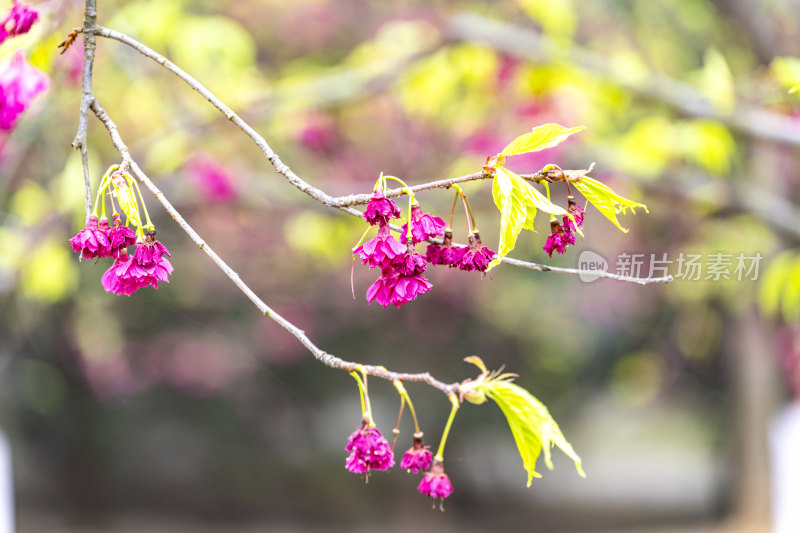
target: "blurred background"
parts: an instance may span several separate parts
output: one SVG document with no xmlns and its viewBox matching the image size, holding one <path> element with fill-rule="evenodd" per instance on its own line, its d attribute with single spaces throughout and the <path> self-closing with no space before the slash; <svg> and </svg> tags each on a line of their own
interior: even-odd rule
<svg viewBox="0 0 800 533">
<path fill-rule="evenodd" d="M 413 184 L 475 172 L 510 140 L 541 122 L 588 128 L 554 149 L 508 161 L 517 173 L 533 173 L 549 162 L 577 170 L 596 162 L 592 175 L 625 196 L 647 204 L 651 214 L 624 215 L 625 235 L 589 206 L 581 243 L 550 260 L 542 250 L 549 222 L 540 214 L 536 233 L 524 232 L 512 257 L 574 268 L 582 251 L 596 252 L 616 271 L 626 254 L 642 254 L 640 276 L 661 275 L 652 259 L 683 280 L 644 286 L 500 266 L 487 276 L 431 267 L 432 292 L 397 310 L 368 305 L 363 298 L 376 273 L 355 267 L 355 300 L 350 293 L 351 251 L 365 223 L 318 204 L 286 183 L 242 133 L 177 78 L 118 42 L 98 39 L 94 89 L 142 167 L 206 240 L 266 302 L 305 331 L 323 349 L 347 359 L 459 381 L 476 374 L 462 359 L 473 354 L 519 375 L 518 382 L 546 404 L 585 463 L 585 481 L 558 451 L 554 469 L 525 489 L 526 477 L 507 424 L 493 403 L 461 409 L 448 442 L 447 470 L 456 490 L 439 513 L 416 491 L 417 477 L 398 470 L 370 476 L 369 484 L 344 469 L 346 437 L 360 424 L 359 398 L 351 377 L 319 365 L 294 338 L 260 314 L 147 194 L 148 207 L 176 268 L 169 284 L 121 298 L 106 293 L 99 282 L 107 263 L 77 260 L 66 240 L 83 227 L 83 182 L 79 154 L 70 148 L 77 126 L 82 42 L 60 57 L 55 47 L 83 19 L 82 1 L 33 1 L 41 17 L 30 33 L 0 44 L 0 65 L 20 49 L 51 81 L 12 131 L 0 132 L 0 423 L 12 454 L 18 531 L 403 531 L 769 531 L 780 499 L 800 495 L 785 449 L 800 386 L 800 157 L 800 94 L 788 91 L 800 82 L 799 0 L 569 0 L 369 2 L 365 0 L 99 1 L 99 23 L 133 35 L 193 74 L 254 126 L 301 177 L 334 195 L 369 192 L 381 170 Z M 439 392 L 409 384 L 427 440 L 437 443 L 450 405 Z M 499 218 L 488 181 L 466 184 L 485 244 L 496 250 Z M 89 154 L 93 185 L 119 157 L 101 125 L 90 116 Z M 371 395 L 380 429 L 390 435 L 400 402 L 389 384 L 372 379 Z M 453 193 L 439 189 L 417 195 L 423 208 L 447 219 Z M 703 271 L 692 280 L 678 259 L 696 255 Z M 756 258 L 757 271 L 736 272 L 738 255 Z M 411 420 L 404 420 L 398 448 L 411 444 Z M 467 229 L 457 215 L 454 239 L 464 243 Z M 556 184 L 553 199 L 565 205 L 566 190 Z"/>
</svg>

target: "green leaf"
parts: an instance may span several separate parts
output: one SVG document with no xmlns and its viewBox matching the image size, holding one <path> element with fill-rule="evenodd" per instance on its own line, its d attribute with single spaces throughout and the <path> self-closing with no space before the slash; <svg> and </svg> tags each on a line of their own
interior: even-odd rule
<svg viewBox="0 0 800 533">
<path fill-rule="evenodd" d="M 578 474 L 585 478 L 581 460 L 565 437 L 545 406 L 523 388 L 511 382 L 502 375 L 497 378 L 487 380 L 482 388 L 486 395 L 497 403 L 507 420 L 523 461 L 524 466 L 528 473 L 527 485 L 530 486 L 534 477 L 542 477 L 534 469 L 540 453 L 544 452 L 544 460 L 547 468 L 552 470 L 551 447 L 555 445 L 574 461 Z"/>
<path fill-rule="evenodd" d="M 547 213 L 559 216 L 567 214 L 565 209 L 553 203 L 544 195 L 518 175 L 507 169 L 505 170 L 511 178 L 523 191 L 526 203 Z"/>
<path fill-rule="evenodd" d="M 553 203 L 546 197 L 522 178 L 511 171 L 502 167 L 497 167 L 492 189 L 494 201 L 501 214 L 499 243 L 496 257 L 488 266 L 487 271 L 499 264 L 501 259 L 514 249 L 518 235 L 524 228 L 535 232 L 533 224 L 538 209 L 551 214 L 559 216 L 568 214 L 565 209 Z"/>
<path fill-rule="evenodd" d="M 645 212 L 649 212 L 647 208 L 644 204 L 638 203 L 618 195 L 614 191 L 604 184 L 584 175 L 579 181 L 572 182 L 572 185 L 580 191 L 588 201 L 596 207 L 599 211 L 622 231 L 625 232 L 629 231 L 621 226 L 617 218 L 617 214 L 625 213 L 628 208 L 635 214 L 635 208 L 643 208 Z"/>
<path fill-rule="evenodd" d="M 549 123 L 536 127 L 531 131 L 516 138 L 502 150 L 501 155 L 508 156 L 516 155 L 529 152 L 538 151 L 557 145 L 567 139 L 570 135 L 579 131 L 583 130 L 586 126 L 579 126 L 572 128 L 567 128 L 555 123 Z"/>
<path fill-rule="evenodd" d="M 494 201 L 500 212 L 501 217 L 500 224 L 500 235 L 497 256 L 490 264 L 487 271 L 498 264 L 500 259 L 509 253 L 514 248 L 517 238 L 529 216 L 524 189 L 519 186 L 519 177 L 508 173 L 502 168 L 498 167 L 494 177 L 492 190 Z M 522 181 L 523 186 L 527 185 Z"/>
</svg>

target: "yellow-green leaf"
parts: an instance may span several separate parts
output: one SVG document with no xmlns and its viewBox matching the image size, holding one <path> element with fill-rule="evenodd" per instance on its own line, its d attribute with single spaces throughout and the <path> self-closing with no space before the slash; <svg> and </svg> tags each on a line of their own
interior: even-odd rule
<svg viewBox="0 0 800 533">
<path fill-rule="evenodd" d="M 556 444 L 573 461 L 580 476 L 585 477 L 581 460 L 565 437 L 545 406 L 523 388 L 501 377 L 501 379 L 487 380 L 482 389 L 488 397 L 495 401 L 505 416 L 508 422 L 528 474 L 527 486 L 530 486 L 534 477 L 542 477 L 534 468 L 540 454 L 544 451 L 544 460 L 547 468 L 552 470 L 551 447 Z"/>
<path fill-rule="evenodd" d="M 536 127 L 531 131 L 516 138 L 502 150 L 501 155 L 510 156 L 529 152 L 538 151 L 557 145 L 567 139 L 570 135 L 579 131 L 583 130 L 585 126 L 579 126 L 572 128 L 567 128 L 555 123 L 549 123 Z"/>
<path fill-rule="evenodd" d="M 649 212 L 645 205 L 625 198 L 617 194 L 606 185 L 584 175 L 579 181 L 572 182 L 573 186 L 579 190 L 590 203 L 596 207 L 599 211 L 622 231 L 627 232 L 628 230 L 622 227 L 617 219 L 617 215 L 621 213 L 625 213 L 628 208 L 635 214 L 635 208 L 643 208 L 645 212 Z"/>
<path fill-rule="evenodd" d="M 502 168 L 498 167 L 493 182 L 492 192 L 495 203 L 501 214 L 500 227 L 500 235 L 497 256 L 490 264 L 487 270 L 493 268 L 499 261 L 503 257 L 513 250 L 518 236 L 526 222 L 528 215 L 524 191 L 517 182 L 520 178 L 509 174 Z M 526 186 L 523 181 L 522 185 Z"/>
<path fill-rule="evenodd" d="M 527 203 L 547 213 L 559 216 L 567 214 L 565 209 L 553 203 L 544 195 L 518 175 L 507 169 L 505 170 L 516 185 L 523 190 L 525 199 Z"/>
</svg>

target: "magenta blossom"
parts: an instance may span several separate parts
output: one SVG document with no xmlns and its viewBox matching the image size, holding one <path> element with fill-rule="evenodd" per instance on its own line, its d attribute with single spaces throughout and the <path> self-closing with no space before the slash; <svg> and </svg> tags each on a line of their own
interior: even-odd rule
<svg viewBox="0 0 800 533">
<path fill-rule="evenodd" d="M 543 250 L 548 253 L 549 257 L 552 257 L 553 251 L 557 251 L 560 254 L 564 254 L 567 246 L 575 243 L 575 237 L 569 229 L 568 227 L 564 227 L 556 221 L 551 221 L 551 233 L 548 237 L 544 246 L 543 245 Z"/>
<path fill-rule="evenodd" d="M 134 231 L 125 225 L 122 225 L 118 214 L 114 214 L 112 218 L 113 220 L 113 227 L 110 228 L 108 235 L 112 251 L 116 251 L 127 247 L 131 245 L 135 244 L 136 238 Z"/>
<path fill-rule="evenodd" d="M 390 267 L 382 269 L 382 274 L 367 290 L 366 298 L 369 303 L 375 301 L 384 307 L 388 307 L 389 304 L 399 307 L 415 299 L 418 295 L 426 293 L 432 288 L 432 284 L 424 277 L 420 275 L 406 276 Z"/>
<path fill-rule="evenodd" d="M 478 271 L 485 272 L 489 264 L 495 256 L 495 252 L 482 244 L 479 234 L 476 232 L 474 235 L 469 237 L 469 247 L 463 254 L 460 259 L 458 265 L 459 269 L 466 271 Z"/>
<path fill-rule="evenodd" d="M 100 257 L 108 257 L 112 255 L 111 244 L 109 240 L 107 219 L 103 216 L 99 226 L 97 216 L 90 216 L 85 228 L 68 240 L 74 252 L 79 254 L 81 258 L 85 258 L 90 259 Z"/>
<path fill-rule="evenodd" d="M 133 293 L 143 286 L 138 279 L 134 279 L 121 276 L 118 270 L 123 269 L 132 260 L 123 249 L 116 258 L 112 266 L 105 272 L 101 278 L 102 287 L 108 292 L 119 295 L 129 295 Z"/>
<path fill-rule="evenodd" d="M 432 455 L 429 449 L 430 447 L 424 445 L 421 436 L 419 437 L 415 434 L 412 447 L 407 450 L 404 454 L 401 461 L 401 468 L 405 469 L 410 472 L 417 473 L 421 470 L 425 470 L 430 467 L 432 460 Z"/>
<path fill-rule="evenodd" d="M 433 237 L 443 235 L 446 225 L 442 218 L 425 213 L 423 213 L 419 205 L 412 205 L 410 217 L 411 227 L 411 233 L 414 245 Z M 405 237 L 408 233 L 408 222 L 402 226 L 401 235 Z"/>
<path fill-rule="evenodd" d="M 453 488 L 448 476 L 444 471 L 444 465 L 439 461 L 434 461 L 431 467 L 430 471 L 426 472 L 425 475 L 418 485 L 418 491 L 427 496 L 434 499 L 438 498 L 443 499 L 448 497 L 453 492 Z"/>
<path fill-rule="evenodd" d="M 155 239 L 155 231 L 147 231 L 146 237 L 144 242 L 136 243 L 134 258 L 137 264 L 142 267 L 149 267 L 158 265 L 167 260 L 163 256 L 171 257 L 170 253 L 164 245 Z"/>
<path fill-rule="evenodd" d="M 360 257 L 363 264 L 367 265 L 371 268 L 382 267 L 388 266 L 397 258 L 406 253 L 407 247 L 392 236 L 388 225 L 380 225 L 376 237 L 354 249 L 354 254 Z"/>
<path fill-rule="evenodd" d="M 129 257 L 123 248 L 119 256 L 112 267 L 104 274 L 101 281 L 106 291 L 120 295 L 124 294 L 129 295 L 141 288 L 151 286 L 157 290 L 159 282 L 169 282 L 168 277 L 173 272 L 173 268 L 167 257 L 171 256 L 166 247 L 155 239 L 155 231 L 148 231 L 144 242 L 137 242 L 134 255 Z"/>
<path fill-rule="evenodd" d="M 407 253 L 403 256 L 396 257 L 393 265 L 400 274 L 407 276 L 413 276 L 421 274 L 426 270 L 427 263 L 425 257 L 415 252 L 412 245 L 409 245 Z"/>
<path fill-rule="evenodd" d="M 452 231 L 446 230 L 444 234 L 443 245 L 433 244 L 429 244 L 426 251 L 426 260 L 432 264 L 453 267 L 457 267 L 462 257 L 469 249 L 468 247 L 452 247 Z"/>
<path fill-rule="evenodd" d="M 14 128 L 20 114 L 24 112 L 36 96 L 47 88 L 48 80 L 46 75 L 27 63 L 21 51 L 17 51 L 10 64 L 0 71 L 0 130 L 10 130 Z"/>
<path fill-rule="evenodd" d="M 373 194 L 367 205 L 367 207 L 364 213 L 364 217 L 370 225 L 387 225 L 391 219 L 399 218 L 401 214 L 401 210 L 394 201 L 385 197 L 382 189 L 378 189 Z"/>
<path fill-rule="evenodd" d="M 13 0 L 13 5 L 11 9 L 0 22 L 0 45 L 9 37 L 20 35 L 27 33 L 38 18 L 38 13 L 30 7 L 25 5 L 20 5 L 18 0 Z"/>
<path fill-rule="evenodd" d="M 568 202 L 569 204 L 568 211 L 572 216 L 577 224 L 577 228 L 582 228 L 585 215 L 585 211 L 580 205 L 576 203 L 572 197 L 569 197 Z M 577 232 L 572 220 L 568 215 L 564 215 L 562 220 L 564 228 L 571 233 Z"/>
<path fill-rule="evenodd" d="M 391 447 L 375 426 L 370 427 L 366 420 L 361 427 L 349 436 L 345 450 L 350 452 L 345 465 L 350 472 L 368 475 L 371 470 L 386 470 L 394 465 L 394 456 Z"/>
</svg>

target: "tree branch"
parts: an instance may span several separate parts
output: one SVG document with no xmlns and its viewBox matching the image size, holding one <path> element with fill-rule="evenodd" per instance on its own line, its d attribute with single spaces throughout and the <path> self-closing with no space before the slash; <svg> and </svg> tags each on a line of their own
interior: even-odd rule
<svg viewBox="0 0 800 533">
<path fill-rule="evenodd" d="M 85 217 L 88 222 L 92 207 L 90 176 L 88 165 L 87 132 L 87 118 L 90 105 L 94 99 L 92 87 L 92 77 L 96 43 L 94 31 L 96 24 L 97 14 L 95 0 L 86 0 L 84 16 L 84 22 L 82 30 L 84 46 L 84 55 L 82 71 L 82 91 L 78 129 L 72 144 L 73 148 L 80 150 L 84 178 L 85 200 Z"/>
<path fill-rule="evenodd" d="M 428 373 L 403 373 L 390 371 L 380 366 L 364 365 L 344 360 L 324 351 L 313 343 L 304 332 L 275 311 L 253 292 L 234 270 L 208 246 L 204 239 L 194 230 L 152 181 L 147 176 L 132 158 L 126 145 L 122 139 L 115 123 L 97 101 L 93 98 L 90 108 L 109 132 L 112 143 L 121 155 L 123 164 L 127 165 L 136 179 L 152 192 L 155 197 L 172 217 L 178 225 L 190 238 L 248 298 L 263 315 L 273 320 L 299 340 L 313 355 L 317 360 L 329 367 L 350 372 L 357 370 L 362 370 L 370 375 L 391 381 L 398 380 L 424 383 L 449 395 L 457 393 L 459 389 L 459 383 L 445 383 L 435 378 Z"/>
<path fill-rule="evenodd" d="M 294 186 L 324 205 L 344 211 L 354 216 L 362 217 L 362 213 L 350 206 L 367 203 L 371 195 L 365 194 L 334 197 L 308 183 L 291 170 L 270 147 L 266 140 L 228 106 L 197 80 L 165 57 L 127 35 L 98 25 L 94 30 L 97 35 L 119 41 L 159 64 L 177 76 L 193 89 L 200 94 L 255 142 L 278 173 L 282 175 Z M 598 271 L 587 271 L 549 266 L 503 257 L 502 262 L 542 272 L 554 272 L 595 276 L 642 284 L 672 282 L 672 275 L 656 278 L 634 278 Z M 447 188 L 457 183 L 485 179 L 489 176 L 479 173 L 422 184 L 408 188 L 414 192 L 436 188 Z M 403 189 L 394 189 L 386 192 L 386 196 L 400 196 L 406 193 Z M 539 181 L 545 178 L 544 174 L 538 173 L 525 176 L 528 180 Z"/>
</svg>

